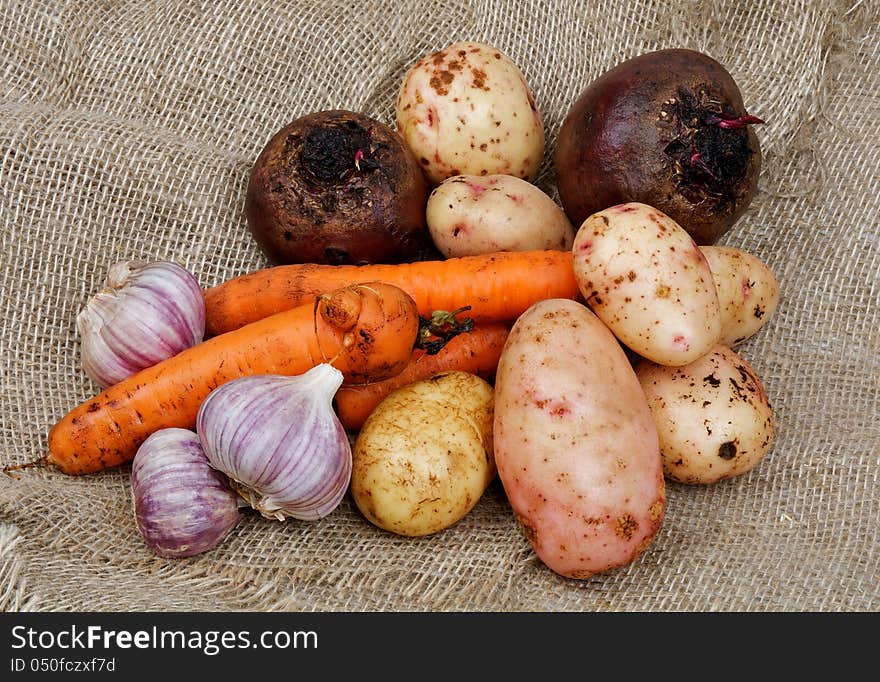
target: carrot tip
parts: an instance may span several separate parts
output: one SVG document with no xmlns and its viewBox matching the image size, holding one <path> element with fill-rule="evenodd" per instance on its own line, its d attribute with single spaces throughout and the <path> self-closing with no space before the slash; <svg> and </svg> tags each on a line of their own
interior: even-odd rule
<svg viewBox="0 0 880 682">
<path fill-rule="evenodd" d="M 20 480 L 20 477 L 12 472 L 34 468 L 43 468 L 49 466 L 49 461 L 47 455 L 36 460 L 22 464 L 10 465 L 3 467 L 2 471 L 11 478 L 16 480 Z"/>
</svg>

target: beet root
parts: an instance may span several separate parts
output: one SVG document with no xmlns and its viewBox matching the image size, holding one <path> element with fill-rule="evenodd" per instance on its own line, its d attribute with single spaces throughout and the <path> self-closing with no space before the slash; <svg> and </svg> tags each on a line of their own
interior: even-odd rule
<svg viewBox="0 0 880 682">
<path fill-rule="evenodd" d="M 682 49 L 671 49 L 648 53 L 623 62 L 588 85 L 570 109 L 560 129 L 554 159 L 560 202 L 576 228 L 590 215 L 619 203 L 640 202 L 661 210 L 686 229 L 698 244 L 714 244 L 740 218 L 755 194 L 762 160 L 760 146 L 752 125 L 764 122 L 746 112 L 738 86 L 723 66 L 703 53 Z"/>
<path fill-rule="evenodd" d="M 343 110 L 316 112 L 299 118 L 276 133 L 263 149 L 252 169 L 246 196 L 246 212 L 248 225 L 254 237 L 271 261 L 278 263 L 361 264 L 372 263 L 393 263 L 418 260 L 430 249 L 431 243 L 425 219 L 427 188 L 420 166 L 398 133 L 381 122 L 361 114 Z"/>
</svg>

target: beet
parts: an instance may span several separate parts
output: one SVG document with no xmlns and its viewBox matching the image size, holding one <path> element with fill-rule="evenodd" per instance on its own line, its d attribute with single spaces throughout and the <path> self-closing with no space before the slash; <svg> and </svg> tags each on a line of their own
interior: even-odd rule
<svg viewBox="0 0 880 682">
<path fill-rule="evenodd" d="M 685 228 L 699 245 L 713 244 L 735 223 L 750 203 L 756 191 L 761 164 L 760 146 L 752 125 L 763 121 L 746 113 L 737 84 L 721 64 L 704 54 L 686 49 L 671 49 L 648 53 L 623 62 L 588 85 L 570 109 L 560 129 L 554 159 L 560 201 L 576 229 L 589 215 L 614 205 L 630 202 L 645 203 L 664 212 Z"/>
<path fill-rule="evenodd" d="M 432 248 L 425 217 L 427 187 L 420 166 L 398 133 L 383 123 L 362 114 L 341 110 L 314 112 L 296 120 L 276 133 L 261 152 L 252 169 L 246 196 L 246 214 L 249 227 L 254 237 L 271 261 L 278 263 L 361 264 L 372 263 L 395 263 L 421 259 Z"/>
</svg>

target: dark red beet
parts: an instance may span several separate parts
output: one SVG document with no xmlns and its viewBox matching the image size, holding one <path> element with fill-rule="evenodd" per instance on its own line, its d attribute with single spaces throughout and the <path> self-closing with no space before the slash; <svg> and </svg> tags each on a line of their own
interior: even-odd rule
<svg viewBox="0 0 880 682">
<path fill-rule="evenodd" d="M 714 244 L 744 212 L 755 194 L 761 163 L 760 145 L 751 125 L 763 122 L 745 112 L 740 91 L 733 79 L 721 64 L 704 54 L 690 50 L 672 49 L 644 54 L 617 65 L 588 86 L 572 106 L 561 127 L 554 158 L 560 200 L 575 228 L 593 213 L 618 204 L 635 201 L 659 208 L 686 229 L 698 244 Z"/>
<path fill-rule="evenodd" d="M 260 154 L 252 170 L 246 197 L 246 215 L 251 232 L 269 258 L 276 263 L 360 264 L 404 262 L 421 259 L 432 246 L 425 219 L 427 191 L 421 168 L 398 133 L 383 123 L 361 114 L 342 110 L 318 112 L 301 117 L 275 134 Z"/>
</svg>

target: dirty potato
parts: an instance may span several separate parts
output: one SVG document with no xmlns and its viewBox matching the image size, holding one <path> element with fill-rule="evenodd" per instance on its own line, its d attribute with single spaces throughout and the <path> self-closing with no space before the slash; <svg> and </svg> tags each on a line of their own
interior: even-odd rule
<svg viewBox="0 0 880 682">
<path fill-rule="evenodd" d="M 432 240 L 442 254 L 447 257 L 461 257 L 501 251 L 552 250 L 569 250 L 572 246 L 574 231 L 566 215 L 553 199 L 536 186 L 520 178 L 500 174 L 487 176 L 459 175 L 446 180 L 433 190 L 427 202 L 427 223 Z"/>
<path fill-rule="evenodd" d="M 751 337 L 769 321 L 776 309 L 779 299 L 779 284 L 772 270 L 762 260 L 747 252 L 733 247 L 701 246 L 701 250 L 710 266 L 720 304 L 722 328 L 719 343 L 732 347 Z"/>
<path fill-rule="evenodd" d="M 406 536 L 424 536 L 446 529 L 467 514 L 479 500 L 496 473 L 493 452 L 493 388 L 485 380 L 467 372 L 451 371 L 402 387 L 387 396 L 368 417 L 354 443 L 351 490 L 355 503 L 368 520 L 382 529 Z"/>
<path fill-rule="evenodd" d="M 769 450 L 774 434 L 774 416 L 763 383 L 746 360 L 726 346 L 718 345 L 708 354 L 692 364 L 680 367 L 666 367 L 644 360 L 636 364 L 635 370 L 646 396 L 657 427 L 665 477 L 673 481 L 689 484 L 709 484 L 748 472 L 759 463 Z"/>
<path fill-rule="evenodd" d="M 570 300 L 548 299 L 532 306 L 516 320 L 502 352 L 495 380 L 495 456 L 500 478 L 512 508 L 536 554 L 550 569 L 563 576 L 580 579 L 631 563 L 649 546 L 661 526 L 665 508 L 665 489 L 656 428 L 642 390 L 625 353 L 605 325 L 584 305 Z"/>
<path fill-rule="evenodd" d="M 424 57 L 411 67 L 404 77 L 396 102 L 397 127 L 432 184 L 438 184 L 448 177 L 461 174 L 485 175 L 506 174 L 530 180 L 536 177 L 543 158 L 545 143 L 543 122 L 530 89 L 517 65 L 500 51 L 484 43 L 461 41 Z"/>
<path fill-rule="evenodd" d="M 580 290 L 588 305 L 622 342 L 639 355 L 659 364 L 675 366 L 693 362 L 717 345 L 721 331 L 721 311 L 711 271 L 704 255 L 689 234 L 672 219 L 651 206 L 634 202 L 612 207 L 591 215 L 579 227 L 573 246 L 573 265 Z"/>
</svg>

